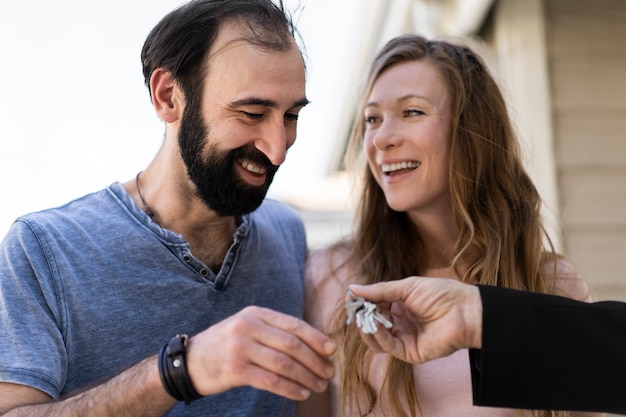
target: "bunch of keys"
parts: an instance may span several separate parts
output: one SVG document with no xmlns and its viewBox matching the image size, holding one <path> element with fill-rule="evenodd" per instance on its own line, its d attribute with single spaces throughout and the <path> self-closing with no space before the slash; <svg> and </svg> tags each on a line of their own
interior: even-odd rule
<svg viewBox="0 0 626 417">
<path fill-rule="evenodd" d="M 365 300 L 363 297 L 355 297 L 349 288 L 346 293 L 352 298 L 344 304 L 347 312 L 347 317 L 346 324 L 349 325 L 353 322 L 366 334 L 373 334 L 377 332 L 377 327 L 376 322 L 380 323 L 388 329 L 392 327 L 392 322 L 384 316 L 376 304 Z"/>
</svg>

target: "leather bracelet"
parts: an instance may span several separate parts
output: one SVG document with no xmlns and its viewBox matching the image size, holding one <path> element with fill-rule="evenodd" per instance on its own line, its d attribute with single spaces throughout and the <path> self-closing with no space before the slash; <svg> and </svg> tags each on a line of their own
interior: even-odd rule
<svg viewBox="0 0 626 417">
<path fill-rule="evenodd" d="M 166 392 L 178 401 L 183 401 L 187 404 L 202 397 L 195 389 L 188 375 L 186 363 L 186 351 L 189 337 L 185 334 L 179 334 L 170 340 L 159 352 L 158 365 L 161 381 Z"/>
</svg>

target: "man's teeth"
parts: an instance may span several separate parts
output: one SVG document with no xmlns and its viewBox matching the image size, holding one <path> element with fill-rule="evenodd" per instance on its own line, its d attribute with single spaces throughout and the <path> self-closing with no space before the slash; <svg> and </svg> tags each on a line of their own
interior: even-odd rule
<svg viewBox="0 0 626 417">
<path fill-rule="evenodd" d="M 404 169 L 412 169 L 417 168 L 420 164 L 420 162 L 414 161 L 402 161 L 404 162 L 400 162 L 391 164 L 383 164 L 382 163 L 381 168 L 384 173 L 388 173 Z"/>
<path fill-rule="evenodd" d="M 255 165 L 248 161 L 243 160 L 239 160 L 239 163 L 247 170 L 256 174 L 263 174 L 265 173 L 265 169 L 259 166 Z"/>
</svg>

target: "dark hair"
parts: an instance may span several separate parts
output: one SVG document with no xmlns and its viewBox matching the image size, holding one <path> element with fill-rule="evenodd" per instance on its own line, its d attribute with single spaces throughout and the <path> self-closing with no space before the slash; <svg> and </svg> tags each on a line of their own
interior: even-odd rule
<svg viewBox="0 0 626 417">
<path fill-rule="evenodd" d="M 295 43 L 296 29 L 281 0 L 276 3 L 270 0 L 193 0 L 167 14 L 150 32 L 142 49 L 141 58 L 145 83 L 150 92 L 150 77 L 155 69 L 162 68 L 171 72 L 173 77 L 181 86 L 188 100 L 201 93 L 205 74 L 205 59 L 210 48 L 216 38 L 220 26 L 226 22 L 236 20 L 249 27 L 249 33 L 244 39 L 252 45 L 273 50 L 289 50 Z"/>
</svg>

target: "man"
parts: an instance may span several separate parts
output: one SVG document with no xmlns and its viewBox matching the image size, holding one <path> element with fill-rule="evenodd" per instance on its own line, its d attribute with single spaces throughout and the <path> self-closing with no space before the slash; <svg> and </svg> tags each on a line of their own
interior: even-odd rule
<svg viewBox="0 0 626 417">
<path fill-rule="evenodd" d="M 388 353 L 410 363 L 420 363 L 449 355 L 459 349 L 469 348 L 475 405 L 539 409 L 560 409 L 626 413 L 626 402 L 624 376 L 626 372 L 626 304 L 618 302 L 585 303 L 562 297 L 487 286 L 473 286 L 453 280 L 437 278 L 410 277 L 405 279 L 366 286 L 351 285 L 352 294 L 391 309 L 395 322 L 390 332 L 381 325 L 373 336 L 361 333 L 364 341 L 374 350 Z"/>
<path fill-rule="evenodd" d="M 294 401 L 324 390 L 334 370 L 328 358 L 336 346 L 325 336 L 301 321 L 303 289 L 302 278 L 306 247 L 303 225 L 296 212 L 281 204 L 263 199 L 275 173 L 295 139 L 298 113 L 306 105 L 304 61 L 293 37 L 293 26 L 283 9 L 268 0 L 195 0 L 168 14 L 150 33 L 142 51 L 144 74 L 156 113 L 166 125 L 164 143 L 152 162 L 135 179 L 84 197 L 62 207 L 24 216 L 16 221 L 0 246 L 0 408 L 8 416 L 117 416 L 292 415 Z"/>
</svg>

